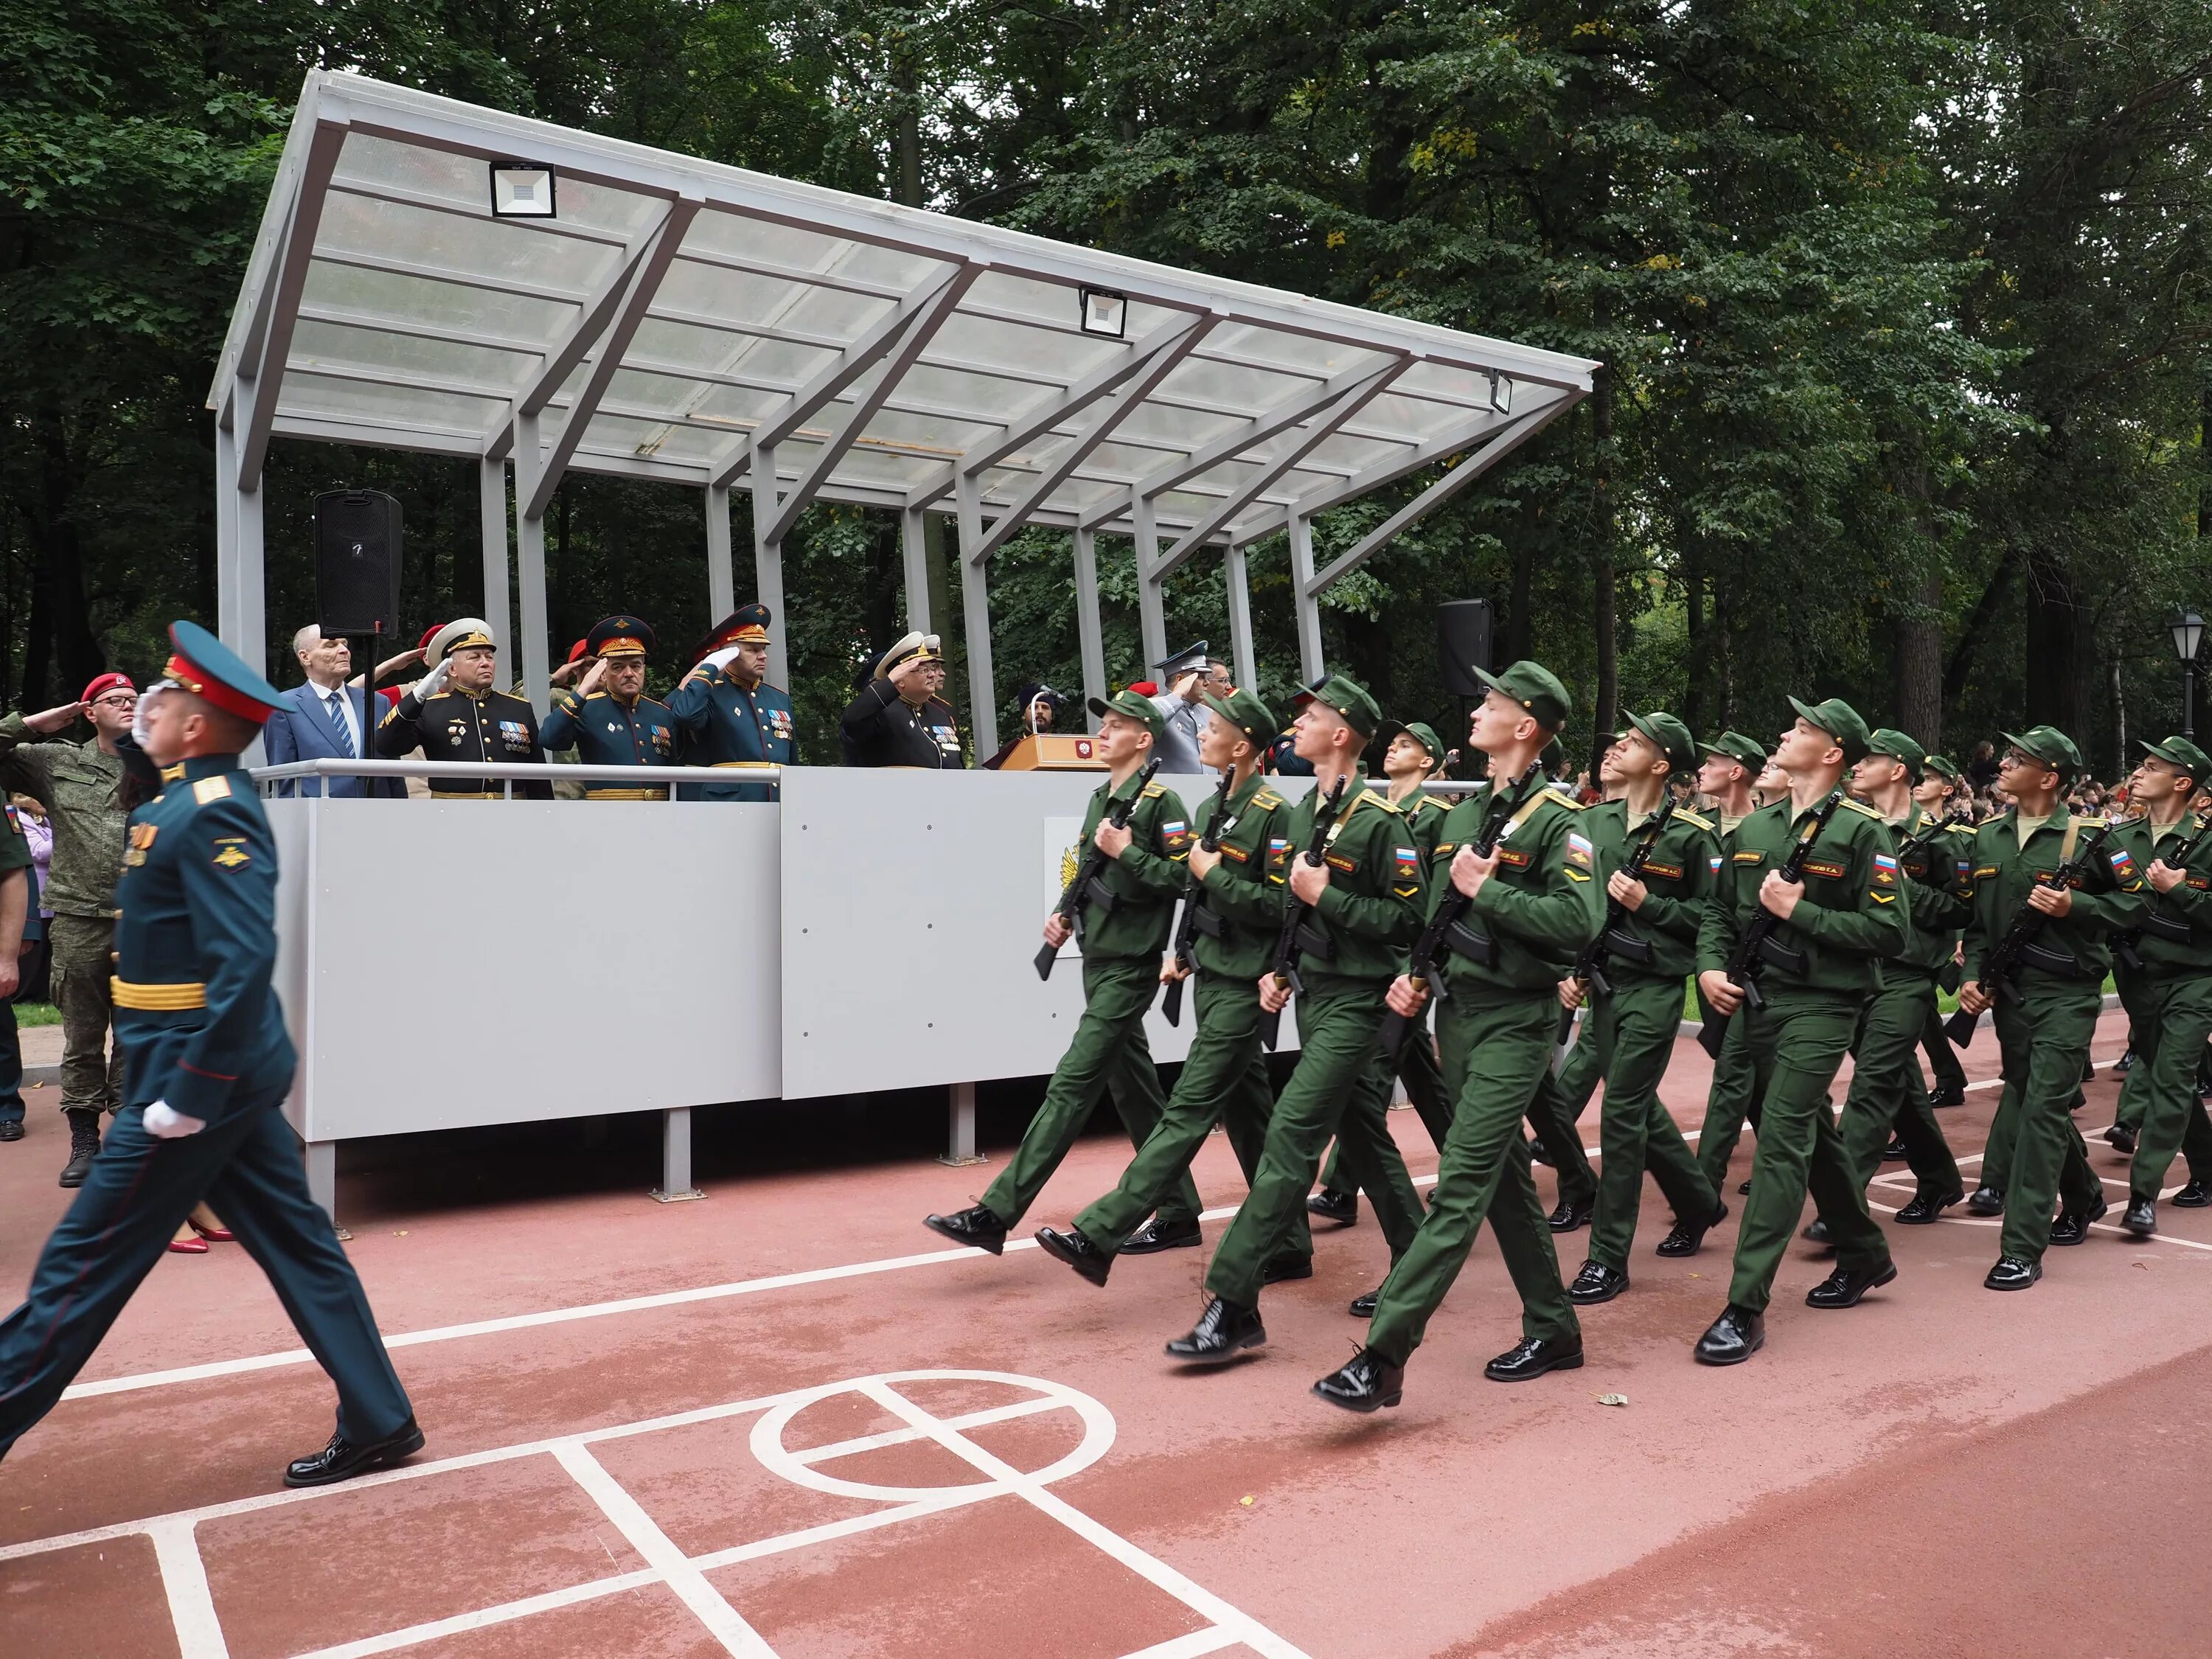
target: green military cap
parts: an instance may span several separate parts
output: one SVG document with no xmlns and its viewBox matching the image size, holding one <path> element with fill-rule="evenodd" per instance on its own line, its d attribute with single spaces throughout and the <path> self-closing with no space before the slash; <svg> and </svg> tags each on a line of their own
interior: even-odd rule
<svg viewBox="0 0 2212 1659">
<path fill-rule="evenodd" d="M 1674 715 L 1660 710 L 1646 714 L 1630 713 L 1626 716 L 1632 728 L 1650 741 L 1666 757 L 1671 772 L 1679 773 L 1694 769 L 1697 756 L 1696 746 L 1687 726 Z"/>
<path fill-rule="evenodd" d="M 1908 734 L 1891 728 L 1876 728 L 1870 734 L 1869 753 L 1896 759 L 1905 763 L 1913 780 L 1917 782 L 1928 757 L 1924 749 Z"/>
<path fill-rule="evenodd" d="M 1383 718 L 1378 703 L 1365 688 L 1341 673 L 1329 675 L 1311 692 L 1313 701 L 1338 713 L 1353 731 L 1364 738 L 1372 737 Z"/>
<path fill-rule="evenodd" d="M 1566 765 L 1566 755 L 1563 741 L 1556 734 L 1547 744 L 1539 759 L 1542 770 L 1547 776 L 1556 776 Z"/>
<path fill-rule="evenodd" d="M 1251 742 L 1256 750 L 1264 751 L 1281 729 L 1272 712 L 1253 691 L 1238 688 L 1224 698 L 1211 693 L 1203 694 L 1202 701 L 1215 714 L 1242 732 Z"/>
<path fill-rule="evenodd" d="M 2077 747 L 2071 739 L 2051 725 L 2038 725 L 2021 733 L 2000 732 L 2006 744 L 2057 770 L 2063 777 L 2070 778 L 2080 771 L 2082 762 Z"/>
<path fill-rule="evenodd" d="M 1138 721 L 1146 726 L 1156 741 L 1164 735 L 1164 718 L 1160 710 L 1149 700 L 1126 688 L 1107 699 L 1090 698 L 1087 705 L 1091 714 L 1102 718 L 1109 714 L 1116 714 Z"/>
<path fill-rule="evenodd" d="M 1544 729 L 1556 732 L 1564 724 L 1569 711 L 1568 696 L 1563 684 L 1551 672 L 1533 660 L 1522 659 L 1495 674 L 1478 665 L 1472 665 L 1474 673 L 1483 684 L 1512 699 L 1529 712 Z"/>
<path fill-rule="evenodd" d="M 2194 782 L 2202 783 L 2212 770 L 2212 757 L 2187 738 L 2175 736 L 2156 744 L 2139 742 L 2139 745 L 2147 754 L 2162 760 L 2187 774 Z"/>
<path fill-rule="evenodd" d="M 1431 771 L 1443 765 L 1447 752 L 1444 745 L 1432 727 L 1425 723 L 1415 721 L 1404 724 L 1401 729 L 1420 746 L 1427 756 Z"/>
<path fill-rule="evenodd" d="M 1847 702 L 1834 696 L 1816 704 L 1808 704 L 1792 696 L 1789 700 L 1798 715 L 1833 739 L 1843 752 L 1846 764 L 1854 763 L 1869 752 L 1870 734 L 1863 719 Z"/>
<path fill-rule="evenodd" d="M 1755 776 L 1765 765 L 1767 756 L 1764 744 L 1731 728 L 1724 731 L 1717 738 L 1697 745 L 1701 752 L 1729 760 L 1743 767 L 1749 775 Z"/>
<path fill-rule="evenodd" d="M 1923 764 L 1926 770 L 1934 772 L 1954 783 L 1960 781 L 1963 775 L 1959 766 L 1947 757 L 1938 754 L 1931 754 L 1925 757 Z"/>
</svg>

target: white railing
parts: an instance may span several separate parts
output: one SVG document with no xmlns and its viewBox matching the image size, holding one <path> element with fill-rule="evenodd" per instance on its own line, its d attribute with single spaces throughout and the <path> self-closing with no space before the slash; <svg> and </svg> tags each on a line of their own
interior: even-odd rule
<svg viewBox="0 0 2212 1659">
<path fill-rule="evenodd" d="M 564 781 L 648 785 L 780 781 L 784 768 L 772 764 L 716 767 L 491 762 L 471 763 L 400 759 L 352 759 L 331 757 L 252 768 L 250 775 L 264 789 L 286 781 L 336 777 L 447 779 L 479 783 L 497 780 L 507 783 L 509 799 L 515 781 Z"/>
</svg>

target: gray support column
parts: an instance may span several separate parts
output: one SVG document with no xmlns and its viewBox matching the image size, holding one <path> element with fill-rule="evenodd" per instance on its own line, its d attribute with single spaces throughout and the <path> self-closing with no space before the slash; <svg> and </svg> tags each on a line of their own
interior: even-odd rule
<svg viewBox="0 0 2212 1659">
<path fill-rule="evenodd" d="M 505 459 L 482 460 L 479 478 L 481 554 L 483 594 L 482 616 L 492 624 L 495 639 L 507 642 L 510 669 L 517 659 L 511 647 L 515 637 L 511 588 L 507 464 Z"/>
<path fill-rule="evenodd" d="M 1095 532 L 1079 527 L 1073 534 L 1079 648 L 1085 700 L 1103 700 L 1108 694 L 1103 649 L 1103 624 L 1097 581 Z M 1087 706 L 1085 714 L 1089 730 L 1097 731 L 1097 718 L 1088 714 Z"/>
<path fill-rule="evenodd" d="M 1310 683 L 1323 672 L 1322 646 L 1317 598 L 1309 591 L 1314 574 L 1310 520 L 1303 514 L 1293 514 L 1288 522 L 1291 568 L 1291 589 L 1295 609 L 1302 679 Z"/>
<path fill-rule="evenodd" d="M 264 551 L 264 492 L 258 489 L 240 493 L 237 501 L 238 582 L 241 640 L 234 647 L 250 668 L 265 675 L 267 665 L 266 590 Z"/>
<path fill-rule="evenodd" d="M 1232 672 L 1238 687 L 1257 690 L 1256 662 L 1252 627 L 1246 550 L 1242 545 L 1231 545 L 1224 558 L 1224 580 L 1231 647 Z"/>
<path fill-rule="evenodd" d="M 975 1152 L 975 1084 L 959 1083 L 948 1086 L 948 1151 L 938 1161 L 956 1168 L 987 1161 Z"/>
<path fill-rule="evenodd" d="M 769 540 L 767 533 L 775 518 L 780 493 L 774 446 L 756 450 L 751 468 L 752 513 L 755 533 L 756 599 L 769 608 L 771 617 L 767 679 L 777 687 L 788 687 L 787 622 L 784 603 L 781 541 Z"/>
<path fill-rule="evenodd" d="M 1152 499 L 1139 493 L 1132 513 L 1139 606 L 1140 642 L 1146 669 L 1162 660 L 1167 654 L 1162 586 L 1152 573 L 1161 556 Z"/>
<path fill-rule="evenodd" d="M 731 614 L 735 610 L 730 487 L 709 483 L 705 491 L 709 626 Z"/>
<path fill-rule="evenodd" d="M 537 415 L 518 415 L 515 453 L 517 571 L 519 588 L 519 660 L 528 697 L 541 720 L 550 709 L 550 653 L 543 517 L 532 515 L 525 509 L 534 497 L 544 462 Z"/>
<path fill-rule="evenodd" d="M 651 1192 L 650 1196 L 658 1202 L 669 1203 L 699 1199 L 705 1195 L 693 1185 L 692 1164 L 691 1111 L 688 1107 L 663 1110 L 663 1169 L 660 1186 Z"/>
<path fill-rule="evenodd" d="M 900 512 L 900 532 L 907 624 L 908 630 L 927 634 L 933 631 L 931 609 L 926 513 L 921 507 L 908 507 Z"/>
<path fill-rule="evenodd" d="M 999 747 L 987 577 L 984 565 L 974 556 L 982 539 L 979 483 L 973 477 L 963 474 L 957 489 L 959 526 L 964 638 L 969 682 L 971 733 L 975 754 L 987 758 Z"/>
<path fill-rule="evenodd" d="M 333 1141 L 305 1142 L 304 1152 L 307 1184 L 312 1200 L 336 1220 L 335 1170 L 337 1143 Z"/>
<path fill-rule="evenodd" d="M 263 497 L 259 490 L 241 490 L 238 434 L 219 425 L 216 433 L 216 464 L 218 637 L 258 672 L 266 667 L 265 586 L 263 550 Z"/>
</svg>

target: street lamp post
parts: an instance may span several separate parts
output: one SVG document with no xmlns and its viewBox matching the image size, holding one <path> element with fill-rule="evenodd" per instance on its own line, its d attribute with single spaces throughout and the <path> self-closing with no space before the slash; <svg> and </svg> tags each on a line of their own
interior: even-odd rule
<svg viewBox="0 0 2212 1659">
<path fill-rule="evenodd" d="M 2178 659 L 2181 664 L 2183 684 L 2182 735 L 2193 738 L 2194 687 L 2195 666 L 2205 629 L 2204 619 L 2193 610 L 2177 613 L 2168 626 Z"/>
</svg>

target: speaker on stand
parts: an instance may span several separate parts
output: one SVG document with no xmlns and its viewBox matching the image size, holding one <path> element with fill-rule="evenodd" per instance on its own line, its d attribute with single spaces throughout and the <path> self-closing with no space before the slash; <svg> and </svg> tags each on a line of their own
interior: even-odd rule
<svg viewBox="0 0 2212 1659">
<path fill-rule="evenodd" d="M 1439 662 L 1445 690 L 1461 702 L 1462 719 L 1458 731 L 1449 735 L 1449 746 L 1461 753 L 1460 774 L 1469 781 L 1486 775 L 1486 758 L 1468 748 L 1466 742 L 1468 706 L 1485 697 L 1488 688 L 1472 672 L 1476 665 L 1486 671 L 1492 669 L 1494 609 L 1487 599 L 1476 599 L 1441 603 L 1437 611 Z"/>
<path fill-rule="evenodd" d="M 325 638 L 347 638 L 363 684 L 362 759 L 370 758 L 371 738 L 378 723 L 374 671 L 386 642 L 398 639 L 403 528 L 400 502 L 388 493 L 368 490 L 336 490 L 315 497 L 313 520 L 318 624 Z"/>
</svg>

